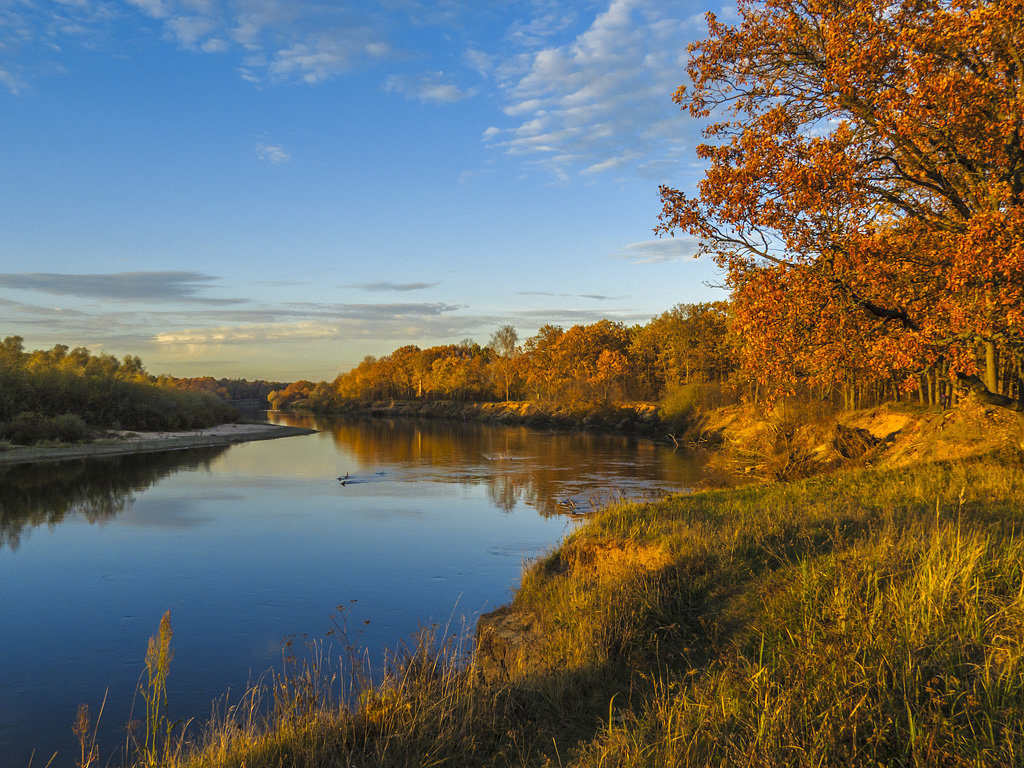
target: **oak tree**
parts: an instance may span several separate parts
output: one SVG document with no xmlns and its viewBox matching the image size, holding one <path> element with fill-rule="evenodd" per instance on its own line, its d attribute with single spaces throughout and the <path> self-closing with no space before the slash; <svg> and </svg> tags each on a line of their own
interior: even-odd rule
<svg viewBox="0 0 1024 768">
<path fill-rule="evenodd" d="M 1013 356 L 1019 374 L 1024 335 L 1024 0 L 739 0 L 739 22 L 729 26 L 708 15 L 708 38 L 691 46 L 690 86 L 679 88 L 674 99 L 694 116 L 710 120 L 697 154 L 708 164 L 696 196 L 663 186 L 660 232 L 690 232 L 726 268 L 748 357 L 766 361 L 764 380 L 785 391 L 784 376 L 835 377 L 852 356 L 879 376 L 910 375 L 938 361 L 986 402 L 1021 410 L 1024 405 L 997 376 L 999 352 Z"/>
</svg>

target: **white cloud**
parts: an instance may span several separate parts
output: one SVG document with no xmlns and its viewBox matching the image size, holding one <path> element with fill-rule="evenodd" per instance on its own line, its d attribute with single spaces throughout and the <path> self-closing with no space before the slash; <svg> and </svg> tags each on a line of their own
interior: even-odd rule
<svg viewBox="0 0 1024 768">
<path fill-rule="evenodd" d="M 179 16 L 166 21 L 166 25 L 177 41 L 185 47 L 193 48 L 197 47 L 204 48 L 210 35 L 218 28 L 214 20 L 208 17 L 196 16 Z"/>
<path fill-rule="evenodd" d="M 230 48 L 227 42 L 219 38 L 212 37 L 204 41 L 199 47 L 200 50 L 206 53 L 221 53 L 226 51 Z"/>
<path fill-rule="evenodd" d="M 488 76 L 493 72 L 498 60 L 497 56 L 475 49 L 471 49 L 465 52 L 466 63 L 481 76 Z"/>
<path fill-rule="evenodd" d="M 129 4 L 134 6 L 153 18 L 160 19 L 165 18 L 170 14 L 162 0 L 126 0 Z"/>
<path fill-rule="evenodd" d="M 274 80 L 285 80 L 296 78 L 310 84 L 324 81 L 342 72 L 348 71 L 362 58 L 366 57 L 371 49 L 375 51 L 380 50 L 380 45 L 360 41 L 347 36 L 337 37 L 325 35 L 317 39 L 310 39 L 295 43 L 276 52 L 267 66 L 267 71 Z"/>
<path fill-rule="evenodd" d="M 597 173 L 629 169 L 651 175 L 664 174 L 674 167 L 681 144 L 692 143 L 696 132 L 671 101 L 672 92 L 685 78 L 685 52 L 687 41 L 703 32 L 703 21 L 693 15 L 691 3 L 650 0 L 613 0 L 585 31 L 566 44 L 541 48 L 526 57 L 512 57 L 495 69 L 495 78 L 506 99 L 504 113 L 515 121 L 502 145 L 508 153 L 529 158 L 562 177 L 578 173 Z"/>
<path fill-rule="evenodd" d="M 393 75 L 387 79 L 385 86 L 386 92 L 396 92 L 404 95 L 409 99 L 416 99 L 424 103 L 444 104 L 460 101 L 473 95 L 473 91 L 463 90 L 451 83 L 445 82 L 446 76 L 442 70 L 413 76 Z"/>
<path fill-rule="evenodd" d="M 226 344 L 261 341 L 304 340 L 338 337 L 339 331 L 338 326 L 310 321 L 301 321 L 293 323 L 282 323 L 237 325 L 198 329 L 186 329 L 159 333 L 153 338 L 156 343 L 164 345 L 186 344 L 191 345 Z"/>
<path fill-rule="evenodd" d="M 699 239 L 687 236 L 681 236 L 655 240 L 638 242 L 624 246 L 619 252 L 612 254 L 613 258 L 628 260 L 638 264 L 661 263 L 696 258 L 699 247 Z"/>
<path fill-rule="evenodd" d="M 24 79 L 19 75 L 11 72 L 5 69 L 0 68 L 0 83 L 4 86 L 12 93 L 16 95 L 20 93 L 24 89 L 25 85 Z"/>
<path fill-rule="evenodd" d="M 67 43 L 72 41 L 91 46 L 107 34 L 113 20 L 117 18 L 123 7 L 109 0 L 54 0 L 48 3 L 39 3 L 28 0 L 0 0 L 0 85 L 15 95 L 25 90 L 33 79 L 40 74 L 61 71 L 61 67 L 53 59 L 60 54 Z"/>
<path fill-rule="evenodd" d="M 364 0 L 342 3 L 269 0 L 55 0 L 44 7 L 33 0 L 0 0 L 0 87 L 12 92 L 22 91 L 37 73 L 20 54 L 26 47 L 45 47 L 50 60 L 60 55 L 60 47 L 71 40 L 94 42 L 117 35 L 132 27 L 155 28 L 180 47 L 199 53 L 236 55 L 239 77 L 252 83 L 279 82 L 319 83 L 373 63 L 430 56 L 423 74 L 393 73 L 385 79 L 385 90 L 429 104 L 454 103 L 493 88 L 503 112 L 481 133 L 484 142 L 562 177 L 638 174 L 676 181 L 682 153 L 691 153 L 700 129 L 671 103 L 671 94 L 685 78 L 686 42 L 705 33 L 700 0 L 530 0 L 489 4 L 485 10 L 467 0 Z M 414 40 L 419 52 L 396 49 L 397 39 Z M 288 155 L 260 154 L 265 160 L 281 162 Z M 493 26 L 504 24 L 503 38 L 493 38 Z M 412 26 L 418 34 L 397 36 Z M 477 85 L 467 78 L 484 78 Z"/>
<path fill-rule="evenodd" d="M 515 21 L 508 30 L 506 35 L 509 41 L 522 47 L 533 48 L 547 43 L 550 38 L 570 28 L 576 23 L 578 14 L 572 10 L 567 9 L 552 9 L 530 18 Z"/>
<path fill-rule="evenodd" d="M 279 144 L 269 145 L 261 143 L 257 145 L 257 154 L 260 160 L 275 165 L 287 163 L 291 158 L 290 154 Z"/>
<path fill-rule="evenodd" d="M 330 3 L 281 0 L 61 0 L 38 4 L 24 0 L 6 3 L 0 0 L 0 82 L 12 91 L 17 83 L 18 69 L 11 62 L 19 61 L 24 49 L 35 47 L 59 52 L 63 41 L 73 38 L 92 41 L 120 33 L 116 20 L 126 28 L 140 16 L 163 31 L 165 38 L 186 49 L 206 53 L 222 53 L 234 49 L 248 57 L 241 71 L 243 78 L 257 82 L 291 80 L 313 84 L 351 70 L 362 63 L 388 58 L 396 54 L 386 37 L 390 28 L 386 14 L 373 3 Z"/>
</svg>

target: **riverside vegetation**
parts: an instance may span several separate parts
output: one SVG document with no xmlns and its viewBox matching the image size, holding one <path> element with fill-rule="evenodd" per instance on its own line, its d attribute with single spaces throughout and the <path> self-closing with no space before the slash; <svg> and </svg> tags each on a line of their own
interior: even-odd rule
<svg viewBox="0 0 1024 768">
<path fill-rule="evenodd" d="M 138 356 L 126 355 L 121 361 L 111 355 L 95 355 L 83 347 L 70 348 L 59 343 L 49 350 L 25 351 L 21 336 L 9 336 L 0 341 L 0 440 L 20 445 L 33 444 L 41 441 L 78 442 L 90 440 L 97 430 L 121 429 L 146 430 L 200 429 L 238 420 L 240 413 L 228 400 L 265 405 L 266 394 L 280 384 L 202 378 L 182 379 L 148 374 Z"/>
<path fill-rule="evenodd" d="M 859 469 L 800 481 L 674 496 L 659 502 L 612 506 L 598 513 L 554 551 L 529 567 L 510 607 L 482 620 L 473 657 L 441 638 L 425 635 L 391 658 L 382 677 L 370 682 L 356 667 L 345 670 L 354 694 L 343 704 L 333 697 L 338 683 L 321 660 L 293 668 L 205 726 L 141 744 L 134 765 L 198 766 L 471 766 L 856 765 L 1019 765 L 1024 758 L 1024 545 L 1019 518 L 1024 490 L 1024 463 L 1016 450 L 898 469 Z M 165 719 L 146 730 L 167 734 Z M 84 728 L 83 755 L 93 754 Z"/>
</svg>

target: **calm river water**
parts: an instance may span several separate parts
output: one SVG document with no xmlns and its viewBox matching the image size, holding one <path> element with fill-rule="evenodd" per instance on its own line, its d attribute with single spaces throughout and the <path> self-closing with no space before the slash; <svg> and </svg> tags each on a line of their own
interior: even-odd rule
<svg viewBox="0 0 1024 768">
<path fill-rule="evenodd" d="M 215 698 L 235 700 L 248 682 L 281 667 L 285 642 L 295 647 L 324 639 L 342 620 L 350 638 L 375 661 L 423 626 L 472 627 L 477 616 L 508 601 L 525 561 L 546 551 L 572 528 L 574 517 L 564 513 L 615 498 L 659 495 L 695 485 L 701 469 L 690 458 L 646 441 L 590 434 L 549 434 L 524 428 L 410 420 L 324 419 L 278 416 L 276 422 L 321 428 L 320 434 L 224 447 L 0 469 L 0 768 L 44 767 L 56 750 L 55 768 L 73 765 L 76 745 L 70 728 L 80 702 L 96 713 L 107 696 L 100 729 L 101 763 L 123 746 L 147 643 L 166 609 L 172 613 L 174 657 L 167 686 L 171 719 L 205 718 Z M 343 487 L 335 478 L 348 472 L 350 479 Z"/>
</svg>

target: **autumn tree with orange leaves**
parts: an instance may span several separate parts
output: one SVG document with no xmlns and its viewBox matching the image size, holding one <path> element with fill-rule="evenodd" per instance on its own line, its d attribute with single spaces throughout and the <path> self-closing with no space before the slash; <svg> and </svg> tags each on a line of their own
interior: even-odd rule
<svg viewBox="0 0 1024 768">
<path fill-rule="evenodd" d="M 708 38 L 691 46 L 690 85 L 679 88 L 674 99 L 696 117 L 710 120 L 697 154 L 709 165 L 695 197 L 663 186 L 660 232 L 688 232 L 726 269 L 746 364 L 777 392 L 792 391 L 796 378 L 834 387 L 856 366 L 911 389 L 924 369 L 940 367 L 985 402 L 1024 411 L 1021 377 L 1024 327 L 1024 0 L 739 0 L 739 22 L 728 26 L 709 14 Z"/>
</svg>

